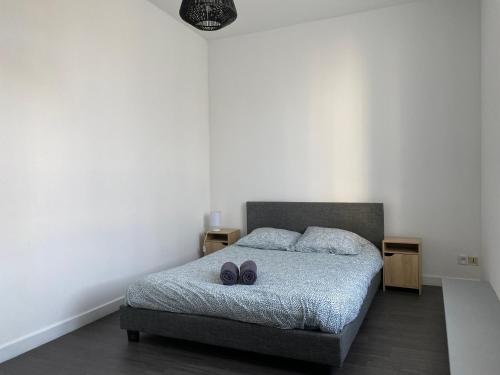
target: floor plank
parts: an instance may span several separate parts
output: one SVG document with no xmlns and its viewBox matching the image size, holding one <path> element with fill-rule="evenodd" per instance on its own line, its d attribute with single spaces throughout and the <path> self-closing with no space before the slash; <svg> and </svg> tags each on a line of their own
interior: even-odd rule
<svg viewBox="0 0 500 375">
<path fill-rule="evenodd" d="M 125 332 L 119 330 L 119 314 L 113 314 L 34 350 L 0 365 L 0 375 L 32 375 L 61 374 L 84 375 L 143 374 L 150 375 L 165 374 L 174 375 L 219 374 L 223 375 L 246 374 L 280 375 L 285 374 L 324 374 L 328 372 L 324 366 L 238 351 L 142 334 L 140 343 L 128 343 Z M 442 290 L 438 287 L 424 287 L 422 297 L 410 292 L 393 290 L 378 293 L 343 367 L 335 371 L 334 375 L 412 375 L 423 374 L 449 375 L 449 370 Z"/>
</svg>

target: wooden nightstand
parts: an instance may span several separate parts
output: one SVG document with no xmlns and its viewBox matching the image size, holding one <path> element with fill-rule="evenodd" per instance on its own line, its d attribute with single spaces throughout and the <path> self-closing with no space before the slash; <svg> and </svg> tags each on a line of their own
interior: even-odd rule
<svg viewBox="0 0 500 375">
<path fill-rule="evenodd" d="M 417 289 L 421 295 L 422 291 L 421 262 L 421 247 L 422 243 L 421 239 L 416 238 L 387 237 L 383 242 L 383 257 L 384 263 L 383 276 L 383 288 L 385 292 L 386 286 L 413 289 Z"/>
<path fill-rule="evenodd" d="M 239 240 L 240 236 L 240 230 L 236 229 L 231 229 L 225 228 L 218 231 L 210 231 L 206 232 L 204 236 L 203 247 L 203 255 L 208 255 L 215 252 L 220 250 L 228 246 L 233 244 Z"/>
</svg>

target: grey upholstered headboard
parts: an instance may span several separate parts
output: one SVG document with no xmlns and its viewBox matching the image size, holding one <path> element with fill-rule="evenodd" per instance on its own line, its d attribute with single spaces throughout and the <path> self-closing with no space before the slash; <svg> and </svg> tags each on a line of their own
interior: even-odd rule
<svg viewBox="0 0 500 375">
<path fill-rule="evenodd" d="M 337 203 L 293 202 L 247 202 L 246 206 L 247 212 L 247 233 L 257 228 L 268 227 L 297 231 L 303 233 L 308 226 L 315 226 L 337 228 L 351 231 L 369 240 L 380 249 L 384 238 L 384 211 L 382 203 Z"/>
</svg>

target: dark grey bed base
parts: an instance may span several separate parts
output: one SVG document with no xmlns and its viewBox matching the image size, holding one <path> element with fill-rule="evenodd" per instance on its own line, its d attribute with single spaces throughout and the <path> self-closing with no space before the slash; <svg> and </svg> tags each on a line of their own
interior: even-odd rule
<svg viewBox="0 0 500 375">
<path fill-rule="evenodd" d="M 381 276 L 380 272 L 373 278 L 364 302 L 356 319 L 344 327 L 341 333 L 334 334 L 305 330 L 285 330 L 214 317 L 172 313 L 121 306 L 121 328 L 127 330 L 129 341 L 139 341 L 140 332 L 248 351 L 314 362 L 332 366 L 341 366 L 357 333 L 380 286 Z M 247 227 L 249 232 L 257 227 L 271 227 L 294 230 L 303 232 L 310 225 L 341 228 L 355 232 L 371 241 L 380 248 L 384 233 L 383 204 L 325 203 L 247 202 Z"/>
<path fill-rule="evenodd" d="M 130 341 L 138 341 L 140 332 L 224 347 L 313 362 L 333 366 L 341 366 L 344 361 L 370 306 L 373 299 L 379 288 L 381 278 L 379 273 L 373 279 L 370 288 L 357 318 L 346 326 L 340 334 L 330 334 L 317 331 L 299 330 L 285 330 L 219 318 L 204 316 L 181 314 L 134 308 L 126 306 L 121 306 L 121 329 L 128 329 Z"/>
</svg>

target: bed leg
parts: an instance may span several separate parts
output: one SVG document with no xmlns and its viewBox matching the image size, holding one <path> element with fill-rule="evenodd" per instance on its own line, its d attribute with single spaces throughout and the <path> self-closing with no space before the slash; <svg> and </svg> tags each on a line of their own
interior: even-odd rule
<svg viewBox="0 0 500 375">
<path fill-rule="evenodd" d="M 128 340 L 130 342 L 139 342 L 140 340 L 140 333 L 139 331 L 127 330 Z"/>
</svg>

